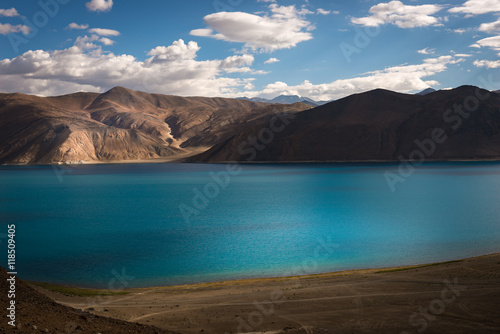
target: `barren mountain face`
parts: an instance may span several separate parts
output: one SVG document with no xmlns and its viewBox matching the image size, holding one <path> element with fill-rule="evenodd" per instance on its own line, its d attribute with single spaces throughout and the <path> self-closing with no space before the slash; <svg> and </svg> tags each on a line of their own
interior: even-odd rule
<svg viewBox="0 0 500 334">
<path fill-rule="evenodd" d="M 137 160 L 184 156 L 207 149 L 242 130 L 246 123 L 274 113 L 286 111 L 295 113 L 311 107 L 300 103 L 292 105 L 265 104 L 235 99 L 169 96 L 144 93 L 117 87 L 103 94 L 91 93 L 77 93 L 63 96 L 46 98 L 21 94 L 0 94 L 0 163 L 30 163 L 87 162 Z"/>
</svg>

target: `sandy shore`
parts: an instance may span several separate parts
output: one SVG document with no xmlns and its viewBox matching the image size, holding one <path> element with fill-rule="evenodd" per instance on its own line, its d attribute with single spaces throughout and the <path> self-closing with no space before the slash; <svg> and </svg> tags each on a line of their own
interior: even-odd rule
<svg viewBox="0 0 500 334">
<path fill-rule="evenodd" d="M 500 253 L 468 259 L 438 264 L 398 268 L 363 270 L 285 278 L 257 279 L 159 288 L 131 289 L 129 295 L 87 298 L 67 296 L 37 287 L 35 288 L 64 305 L 87 310 L 95 314 L 154 326 L 183 333 L 350 333 L 500 333 Z"/>
</svg>

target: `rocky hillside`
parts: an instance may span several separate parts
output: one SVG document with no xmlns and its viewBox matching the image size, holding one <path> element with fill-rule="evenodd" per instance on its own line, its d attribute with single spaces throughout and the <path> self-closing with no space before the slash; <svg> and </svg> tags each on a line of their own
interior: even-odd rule
<svg viewBox="0 0 500 334">
<path fill-rule="evenodd" d="M 116 87 L 103 94 L 91 93 L 77 93 L 63 96 L 46 98 L 21 94 L 0 94 L 0 163 L 98 162 L 103 161 L 137 160 L 180 156 L 208 148 L 240 131 L 244 124 L 273 113 L 285 110 L 296 112 L 311 108 L 310 106 L 298 103 L 293 105 L 265 104 L 235 99 L 169 96 L 132 91 L 121 87 Z"/>
</svg>

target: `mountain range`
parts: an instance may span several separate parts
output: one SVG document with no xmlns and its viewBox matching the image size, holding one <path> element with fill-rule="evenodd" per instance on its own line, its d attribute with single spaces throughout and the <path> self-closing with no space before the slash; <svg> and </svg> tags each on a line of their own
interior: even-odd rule
<svg viewBox="0 0 500 334">
<path fill-rule="evenodd" d="M 320 106 L 333 101 L 334 100 L 322 101 L 316 101 L 311 99 L 307 97 L 303 97 L 296 95 L 280 95 L 272 99 L 267 99 L 259 97 L 249 98 L 245 97 L 241 97 L 237 99 L 247 100 L 255 102 L 268 103 L 274 103 L 291 104 L 299 102 L 307 104 L 314 107 Z M 432 88 L 428 88 L 420 92 L 416 93 L 416 95 L 426 95 L 435 92 L 436 90 Z"/>
<path fill-rule="evenodd" d="M 325 104 L 332 101 L 316 101 L 311 99 L 307 97 L 303 97 L 296 95 L 281 95 L 271 99 L 271 100 L 259 97 L 251 98 L 241 97 L 237 99 L 247 100 L 255 102 L 266 103 L 279 103 L 284 104 L 303 103 L 315 107 Z"/>
<path fill-rule="evenodd" d="M 0 163 L 40 163 L 117 161 L 177 157 L 204 150 L 241 131 L 245 124 L 274 113 L 287 111 L 293 113 L 312 108 L 300 102 L 292 105 L 276 104 L 266 104 L 234 99 L 196 97 L 185 97 L 150 94 L 131 90 L 121 87 L 116 87 L 102 94 L 94 93 L 78 93 L 55 97 L 42 97 L 19 94 L 0 94 Z"/>
<path fill-rule="evenodd" d="M 292 104 L 255 102 L 247 99 L 236 99 L 172 96 L 147 93 L 116 87 L 104 93 L 78 93 L 55 97 L 41 97 L 22 94 L 0 94 L 0 164 L 65 163 L 183 159 L 190 162 L 227 162 L 231 161 L 252 162 L 317 161 L 394 161 L 424 156 L 426 160 L 500 159 L 500 94 L 469 86 L 463 86 L 452 90 L 429 91 L 424 94 L 403 94 L 380 89 L 354 95 L 315 107 L 299 101 Z M 294 102 L 294 98 L 282 97 L 282 101 Z"/>
</svg>

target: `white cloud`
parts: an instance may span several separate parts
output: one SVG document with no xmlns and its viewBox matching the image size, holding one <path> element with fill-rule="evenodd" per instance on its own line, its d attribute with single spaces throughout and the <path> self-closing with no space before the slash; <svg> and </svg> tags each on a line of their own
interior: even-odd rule
<svg viewBox="0 0 500 334">
<path fill-rule="evenodd" d="M 197 53 L 201 48 L 197 44 L 196 42 L 190 41 L 187 45 L 183 40 L 173 41 L 173 44 L 167 47 L 163 46 L 159 46 L 149 52 L 148 55 L 152 57 L 148 61 L 152 63 L 157 63 L 173 61 L 184 60 L 191 60 L 195 58 Z"/>
<path fill-rule="evenodd" d="M 98 28 L 89 29 L 89 32 L 103 36 L 119 36 L 120 34 L 120 32 L 116 31 L 117 30 Z"/>
<path fill-rule="evenodd" d="M 341 12 L 337 11 L 325 10 L 321 8 L 318 8 L 317 10 L 317 14 L 325 15 L 334 14 L 338 14 Z"/>
<path fill-rule="evenodd" d="M 219 12 L 205 16 L 204 21 L 211 29 L 197 29 L 191 31 L 191 35 L 198 36 L 209 37 L 221 40 L 233 42 L 245 43 L 245 47 L 255 50 L 271 52 L 280 49 L 285 49 L 294 47 L 299 43 L 312 39 L 313 37 L 309 31 L 314 28 L 311 23 L 303 18 L 307 14 L 312 14 L 309 10 L 303 8 L 299 10 L 294 6 L 279 6 L 272 3 L 269 7 L 271 15 L 262 16 L 241 12 Z"/>
<path fill-rule="evenodd" d="M 0 35 L 7 35 L 13 33 L 18 33 L 20 32 L 26 35 L 30 34 L 31 30 L 31 28 L 30 27 L 26 25 L 20 24 L 13 25 L 9 23 L 0 23 Z M 13 7 L 9 9 L 0 9 L 0 17 L 16 17 L 20 16 L 20 15 L 17 10 Z"/>
<path fill-rule="evenodd" d="M 119 85 L 134 89 L 152 92 L 176 95 L 219 96 L 236 96 L 240 89 L 252 82 L 253 78 L 242 79 L 225 77 L 224 73 L 237 72 L 239 67 L 249 67 L 255 59 L 250 55 L 239 55 L 220 60 L 195 61 L 196 51 L 200 49 L 195 42 L 184 43 L 181 39 L 170 46 L 157 47 L 149 52 L 150 56 L 146 61 L 140 61 L 130 55 L 118 55 L 103 52 L 94 43 L 103 39 L 96 35 L 82 37 L 75 42 L 75 46 L 62 50 L 47 51 L 39 50 L 29 51 L 12 59 L 0 60 L 0 91 L 9 92 L 20 92 L 41 95 L 56 95 L 80 91 L 104 91 L 112 87 Z"/>
<path fill-rule="evenodd" d="M 223 70 L 227 73 L 231 73 L 229 74 L 236 73 L 251 73 L 252 71 L 252 69 L 248 67 L 242 67 L 240 68 L 230 68 Z"/>
<path fill-rule="evenodd" d="M 89 25 L 87 24 L 79 24 L 72 22 L 74 23 L 70 23 L 67 27 L 67 29 L 71 30 L 75 29 L 79 30 L 83 30 L 88 29 Z"/>
<path fill-rule="evenodd" d="M 77 38 L 74 45 L 78 47 L 83 50 L 91 50 L 95 49 L 97 50 L 92 52 L 97 52 L 98 55 L 102 50 L 100 45 L 95 44 L 95 42 L 99 42 L 103 44 L 104 45 L 109 46 L 114 45 L 115 41 L 105 37 L 100 37 L 97 35 L 86 36 L 81 36 L 77 37 Z"/>
<path fill-rule="evenodd" d="M 87 36 L 78 36 L 75 42 L 75 46 L 76 46 L 83 50 L 87 50 L 96 49 L 100 47 L 94 43 L 94 42 L 99 40 L 99 36 L 95 35 Z"/>
<path fill-rule="evenodd" d="M 106 44 L 102 37 L 94 35 L 79 37 L 74 46 L 64 50 L 46 51 L 41 50 L 29 51 L 17 57 L 0 61 L 0 91 L 9 92 L 18 91 L 31 94 L 46 95 L 56 95 L 80 91 L 104 91 L 112 87 L 119 85 L 139 90 L 173 95 L 222 96 L 230 97 L 243 96 L 253 96 L 272 97 L 282 94 L 306 96 L 319 100 L 329 100 L 376 88 L 382 88 L 405 92 L 417 90 L 440 84 L 428 78 L 446 70 L 449 65 L 463 61 L 464 55 L 447 56 L 425 59 L 422 64 L 397 66 L 367 73 L 359 77 L 344 79 L 322 84 L 313 84 L 307 80 L 298 85 L 290 86 L 286 83 L 277 81 L 268 85 L 261 91 L 254 91 L 253 78 L 229 78 L 224 73 L 265 74 L 269 72 L 253 70 L 250 66 L 254 63 L 254 56 L 246 54 L 233 56 L 223 59 L 197 61 L 196 56 L 200 48 L 196 42 L 186 43 L 181 39 L 168 46 L 159 46 L 149 51 L 149 58 L 142 62 L 130 55 L 118 55 L 103 52 L 97 42 Z"/>
<path fill-rule="evenodd" d="M 196 29 L 191 31 L 190 34 L 194 36 L 205 37 L 210 37 L 212 36 L 213 30 L 211 29 L 205 28 L 207 29 Z"/>
<path fill-rule="evenodd" d="M 280 60 L 276 58 L 271 58 L 267 60 L 263 63 L 266 64 L 270 64 L 280 62 Z"/>
<path fill-rule="evenodd" d="M 246 54 L 239 56 L 237 56 L 237 55 L 229 57 L 225 59 L 221 62 L 221 68 L 228 69 L 233 68 L 237 68 L 246 65 L 252 65 L 252 64 L 254 60 L 254 56 Z"/>
<path fill-rule="evenodd" d="M 12 25 L 8 23 L 4 24 L 0 23 L 0 34 L 2 35 L 6 35 L 12 33 L 22 32 L 23 34 L 27 35 L 31 32 L 31 28 L 25 25 Z"/>
<path fill-rule="evenodd" d="M 471 45 L 469 46 L 472 47 L 477 48 L 488 47 L 496 51 L 500 51 L 500 36 L 493 36 L 495 37 L 490 37 L 482 39 Z"/>
<path fill-rule="evenodd" d="M 108 38 L 104 37 L 103 37 L 99 39 L 99 43 L 100 42 L 105 45 L 108 46 L 112 45 L 116 42 Z"/>
<path fill-rule="evenodd" d="M 245 90 L 251 90 L 255 88 L 254 84 L 252 83 L 247 83 L 244 87 Z"/>
<path fill-rule="evenodd" d="M 482 31 L 489 33 L 495 33 L 500 32 L 500 19 L 497 19 L 497 21 L 489 23 L 484 23 L 480 25 L 479 30 Z"/>
<path fill-rule="evenodd" d="M 495 61 L 483 60 L 475 60 L 473 64 L 477 67 L 485 67 L 489 69 L 496 68 L 500 68 L 500 60 Z"/>
<path fill-rule="evenodd" d="M 473 56 L 470 54 L 454 54 L 455 57 L 468 58 Z"/>
<path fill-rule="evenodd" d="M 476 15 L 494 12 L 500 12 L 500 0 L 467 0 L 462 6 L 456 7 L 449 9 L 449 12 L 456 13 L 462 13 L 467 14 L 468 17 Z"/>
<path fill-rule="evenodd" d="M 421 50 L 416 51 L 420 54 L 424 54 L 426 55 L 433 54 L 435 53 L 435 49 L 431 49 L 427 47 Z"/>
<path fill-rule="evenodd" d="M 0 16 L 9 17 L 13 17 L 20 16 L 18 12 L 15 8 L 12 8 L 8 9 L 0 9 Z"/>
<path fill-rule="evenodd" d="M 392 24 L 402 28 L 410 28 L 441 25 L 440 20 L 432 15 L 443 9 L 443 7 L 439 5 L 419 5 L 415 6 L 405 5 L 400 1 L 392 1 L 388 3 L 380 3 L 370 8 L 370 16 L 359 18 L 352 18 L 351 22 L 355 24 L 371 27 L 376 27 L 385 24 Z"/>
<path fill-rule="evenodd" d="M 86 3 L 86 7 L 91 11 L 110 11 L 113 5 L 113 0 L 91 0 L 90 2 Z"/>
<path fill-rule="evenodd" d="M 454 56 L 440 56 L 442 57 L 425 59 L 422 64 L 412 65 L 403 65 L 366 73 L 364 76 L 348 79 L 337 80 L 330 83 L 320 84 L 313 84 L 307 80 L 299 85 L 292 86 L 280 81 L 268 85 L 261 91 L 248 91 L 240 93 L 244 96 L 252 97 L 259 96 L 267 98 L 272 98 L 281 94 L 292 95 L 306 96 L 316 100 L 328 100 L 341 98 L 352 94 L 374 89 L 381 88 L 402 92 L 407 92 L 425 89 L 431 86 L 438 86 L 439 82 L 432 80 L 424 80 L 427 78 L 444 71 L 452 64 L 457 64 L 465 59 Z"/>
</svg>

